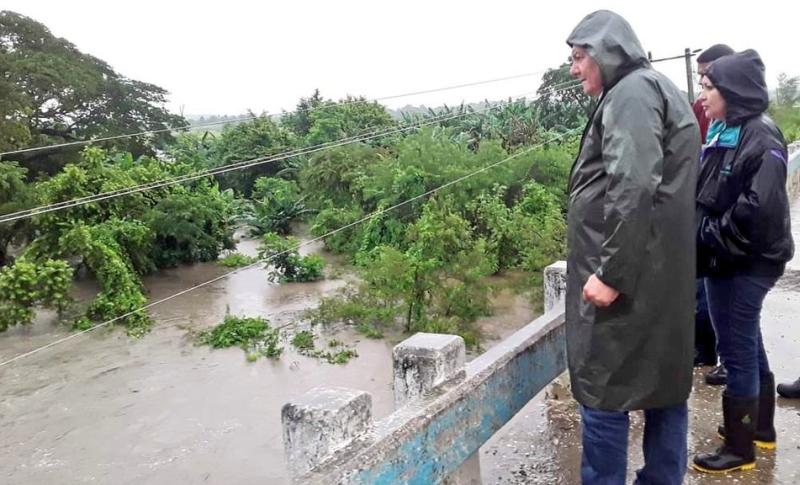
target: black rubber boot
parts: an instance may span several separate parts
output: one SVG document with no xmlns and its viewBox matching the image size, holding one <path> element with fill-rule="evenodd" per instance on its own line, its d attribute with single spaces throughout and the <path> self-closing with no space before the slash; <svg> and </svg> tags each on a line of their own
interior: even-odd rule
<svg viewBox="0 0 800 485">
<path fill-rule="evenodd" d="M 777 387 L 777 391 L 779 395 L 785 398 L 792 399 L 800 399 L 800 378 L 792 383 L 780 384 Z"/>
<path fill-rule="evenodd" d="M 761 377 L 758 405 L 757 422 L 754 434 L 754 445 L 760 448 L 771 450 L 776 448 L 776 431 L 774 427 L 775 401 L 775 383 L 773 373 Z M 724 439 L 725 435 L 725 430 L 724 426 L 718 426 L 718 434 Z"/>
<path fill-rule="evenodd" d="M 723 385 L 727 384 L 727 372 L 724 366 L 720 364 L 706 374 L 705 379 L 706 383 L 710 385 Z"/>
<path fill-rule="evenodd" d="M 741 398 L 723 394 L 723 412 L 726 435 L 724 444 L 713 453 L 696 455 L 693 461 L 692 468 L 701 472 L 715 474 L 723 474 L 740 470 L 751 470 L 755 468 L 755 448 L 753 442 L 758 403 L 758 398 Z"/>
</svg>

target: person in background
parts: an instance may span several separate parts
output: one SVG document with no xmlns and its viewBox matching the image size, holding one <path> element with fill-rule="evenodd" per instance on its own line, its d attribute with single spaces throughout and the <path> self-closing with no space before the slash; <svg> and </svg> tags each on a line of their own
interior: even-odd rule
<svg viewBox="0 0 800 485">
<path fill-rule="evenodd" d="M 688 398 L 692 383 L 695 281 L 695 191 L 700 145 L 698 124 L 685 97 L 667 77 L 652 68 L 637 37 L 628 22 L 615 13 L 601 10 L 586 16 L 568 37 L 572 58 L 571 75 L 581 81 L 584 92 L 599 99 L 586 129 L 569 180 L 566 334 L 568 359 L 573 395 L 580 404 L 582 423 L 582 484 L 587 485 L 626 484 L 629 411 L 644 410 L 645 422 L 643 441 L 645 464 L 637 473 L 637 483 L 681 484 L 687 469 Z"/>
<path fill-rule="evenodd" d="M 789 203 L 786 188 L 787 166 L 787 149 L 782 133 L 765 113 L 769 103 L 764 65 L 756 51 L 748 50 L 719 58 L 709 65 L 702 80 L 701 104 L 712 121 L 703 150 L 697 188 L 697 252 L 699 276 L 704 277 L 709 310 L 718 341 L 717 348 L 728 374 L 727 385 L 722 397 L 723 425 L 718 429 L 725 442 L 715 452 L 695 455 L 692 466 L 696 470 L 715 474 L 755 468 L 755 444 L 765 448 L 775 448 L 776 434 L 773 423 L 775 406 L 775 384 L 764 348 L 760 327 L 760 313 L 765 296 L 781 275 L 794 250 L 790 227 Z"/>
<path fill-rule="evenodd" d="M 717 341 L 708 311 L 705 289 L 702 278 L 698 278 L 696 295 L 697 301 L 695 316 L 695 366 L 714 366 L 714 368 L 705 375 L 705 382 L 710 385 L 725 385 L 727 378 L 727 374 L 723 365 L 718 365 L 718 357 L 716 347 Z M 721 57 L 735 53 L 732 48 L 724 44 L 715 44 L 702 52 L 697 58 L 697 71 L 700 78 L 704 76 L 707 69 L 712 62 Z M 710 122 L 702 105 L 702 98 L 698 97 L 693 103 L 692 108 L 699 125 L 701 138 L 701 143 L 705 143 L 707 131 Z"/>
</svg>

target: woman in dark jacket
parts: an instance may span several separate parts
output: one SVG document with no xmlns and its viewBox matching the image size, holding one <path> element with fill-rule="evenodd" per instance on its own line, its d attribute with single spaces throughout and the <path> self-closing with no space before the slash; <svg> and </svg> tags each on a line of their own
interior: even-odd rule
<svg viewBox="0 0 800 485">
<path fill-rule="evenodd" d="M 764 113 L 769 103 L 763 64 L 756 51 L 748 50 L 718 59 L 711 64 L 702 80 L 703 105 L 709 118 L 716 120 L 709 129 L 702 156 L 697 199 L 698 240 L 697 255 L 699 276 L 704 277 L 712 321 L 717 335 L 720 358 L 728 373 L 728 383 L 722 399 L 724 425 L 719 430 L 726 442 L 715 453 L 696 455 L 693 466 L 698 471 L 717 473 L 755 468 L 755 445 L 774 449 L 776 439 L 773 421 L 775 402 L 774 377 L 770 371 L 761 336 L 759 318 L 764 297 L 783 273 L 785 264 L 793 255 L 788 199 L 786 191 L 787 157 L 786 144 L 780 131 Z"/>
</svg>

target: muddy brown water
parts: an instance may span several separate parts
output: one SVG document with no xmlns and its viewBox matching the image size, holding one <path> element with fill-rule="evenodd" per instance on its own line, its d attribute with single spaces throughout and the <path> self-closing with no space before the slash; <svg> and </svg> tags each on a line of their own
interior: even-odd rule
<svg viewBox="0 0 800 485">
<path fill-rule="evenodd" d="M 277 285 L 268 282 L 263 268 L 249 269 L 153 308 L 154 330 L 142 339 L 130 339 L 119 327 L 100 329 L 0 368 L 0 484 L 197 484 L 288 483 L 281 440 L 280 409 L 285 402 L 315 386 L 344 386 L 371 392 L 376 419 L 393 412 L 391 349 L 402 336 L 370 341 L 345 327 L 333 328 L 320 338 L 320 344 L 333 336 L 355 347 L 360 356 L 339 367 L 299 355 L 284 341 L 284 354 L 276 362 L 264 358 L 249 364 L 239 348 L 216 350 L 195 346 L 188 334 L 219 324 L 226 313 L 265 316 L 275 325 L 292 325 L 299 313 L 315 304 L 322 295 L 331 294 L 347 283 L 341 278 L 314 283 Z M 32 326 L 13 328 L 0 335 L 0 360 L 5 360 L 70 334 L 65 327 L 57 325 L 54 313 L 42 311 Z M 534 311 L 525 297 L 503 289 L 496 297 L 497 314 L 478 323 L 486 335 L 485 349 L 533 319 Z M 200 264 L 164 271 L 145 280 L 151 302 L 230 271 L 215 264 Z M 97 288 L 83 281 L 76 287 L 76 298 L 89 299 Z M 239 251 L 254 254 L 255 242 L 242 241 Z M 304 250 L 318 252 L 319 245 Z"/>
</svg>

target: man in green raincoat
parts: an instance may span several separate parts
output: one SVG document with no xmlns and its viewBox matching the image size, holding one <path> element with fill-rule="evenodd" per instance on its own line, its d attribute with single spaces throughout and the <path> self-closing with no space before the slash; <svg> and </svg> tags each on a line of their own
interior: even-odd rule
<svg viewBox="0 0 800 485">
<path fill-rule="evenodd" d="M 646 465 L 637 472 L 637 483 L 680 484 L 687 468 L 687 399 L 691 389 L 693 356 L 695 287 L 695 191 L 697 162 L 700 146 L 698 125 L 685 95 L 651 66 L 633 30 L 623 18 L 610 11 L 597 11 L 584 18 L 566 40 L 572 51 L 571 74 L 581 82 L 585 93 L 598 98 L 597 106 L 586 127 L 569 182 L 567 298 L 566 311 L 568 362 L 574 396 L 581 405 L 583 432 L 582 480 L 584 484 L 624 484 L 627 464 L 628 410 L 645 410 L 644 452 Z"/>
</svg>

